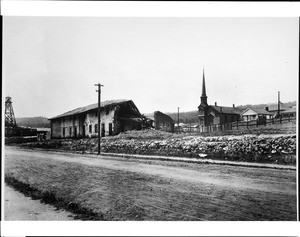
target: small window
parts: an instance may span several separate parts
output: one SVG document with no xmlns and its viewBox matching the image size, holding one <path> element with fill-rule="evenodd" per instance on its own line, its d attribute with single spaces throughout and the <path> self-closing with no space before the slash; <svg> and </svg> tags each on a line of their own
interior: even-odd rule
<svg viewBox="0 0 300 237">
<path fill-rule="evenodd" d="M 98 124 L 95 124 L 95 133 L 98 133 Z"/>
<path fill-rule="evenodd" d="M 89 133 L 92 133 L 92 125 L 89 125 Z"/>
<path fill-rule="evenodd" d="M 72 127 L 69 127 L 69 133 L 71 136 L 72 132 Z"/>
<path fill-rule="evenodd" d="M 63 137 L 65 137 L 65 127 L 63 127 Z"/>
<path fill-rule="evenodd" d="M 77 127 L 75 125 L 74 130 L 74 136 L 77 136 Z"/>
</svg>

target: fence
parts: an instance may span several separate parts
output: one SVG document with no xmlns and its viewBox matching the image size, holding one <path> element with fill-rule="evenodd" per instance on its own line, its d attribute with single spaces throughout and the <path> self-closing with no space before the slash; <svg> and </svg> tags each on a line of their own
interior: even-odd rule
<svg viewBox="0 0 300 237">
<path fill-rule="evenodd" d="M 175 132 L 180 133 L 203 133 L 216 132 L 220 132 L 236 130 L 244 130 L 256 128 L 264 126 L 276 125 L 285 124 L 292 122 L 296 123 L 296 117 L 284 117 L 282 118 L 272 119 L 253 121 L 238 121 L 231 123 L 221 125 L 217 124 L 213 124 L 208 126 L 199 126 L 201 127 L 189 126 L 180 127 L 175 128 Z"/>
<path fill-rule="evenodd" d="M 273 125 L 286 124 L 290 122 L 296 122 L 296 117 L 281 117 L 279 118 L 273 119 L 275 118 L 258 121 L 239 121 L 231 123 L 231 130 L 242 130 L 249 129 L 257 127 L 265 126 L 269 125 Z"/>
</svg>

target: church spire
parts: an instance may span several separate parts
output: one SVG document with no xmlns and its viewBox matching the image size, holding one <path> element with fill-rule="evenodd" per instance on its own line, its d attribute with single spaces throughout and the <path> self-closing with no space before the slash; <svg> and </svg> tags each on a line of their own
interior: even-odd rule
<svg viewBox="0 0 300 237">
<path fill-rule="evenodd" d="M 206 92 L 205 83 L 205 79 L 204 68 L 203 70 L 203 74 L 202 89 L 202 93 L 201 97 L 206 97 Z"/>
<path fill-rule="evenodd" d="M 207 104 L 207 98 L 206 93 L 205 80 L 204 67 L 203 70 L 203 75 L 202 88 L 201 103 L 202 104 L 208 105 Z"/>
</svg>

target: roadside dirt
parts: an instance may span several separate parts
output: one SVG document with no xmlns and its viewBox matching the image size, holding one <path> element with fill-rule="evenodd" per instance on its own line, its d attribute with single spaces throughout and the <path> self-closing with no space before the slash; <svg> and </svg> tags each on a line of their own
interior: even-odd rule
<svg viewBox="0 0 300 237">
<path fill-rule="evenodd" d="M 223 221 L 230 220 L 296 220 L 296 172 L 294 171 L 239 167 L 222 165 L 194 164 L 175 162 L 135 160 L 109 157 L 100 157 L 93 155 L 86 155 L 52 152 L 23 150 L 10 147 L 6 147 L 6 175 L 14 176 L 14 178 L 26 180 L 36 188 L 42 190 L 51 188 L 59 196 L 81 203 L 83 207 L 90 208 L 94 212 L 103 214 L 105 220 L 219 220 Z"/>
<path fill-rule="evenodd" d="M 29 220 L 30 221 L 52 221 L 50 220 L 57 221 L 67 221 L 74 220 L 74 215 L 71 213 L 64 210 L 58 210 L 54 207 L 50 205 L 46 204 L 42 204 L 39 200 L 33 200 L 29 197 L 24 196 L 23 194 L 6 185 L 5 186 L 4 194 L 5 196 L 5 221 L 11 221 L 20 220 L 25 221 Z"/>
</svg>

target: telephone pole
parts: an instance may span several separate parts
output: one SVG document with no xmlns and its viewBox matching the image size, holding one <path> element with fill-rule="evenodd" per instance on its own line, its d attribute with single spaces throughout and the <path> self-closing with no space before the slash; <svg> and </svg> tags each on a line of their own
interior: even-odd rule
<svg viewBox="0 0 300 237">
<path fill-rule="evenodd" d="M 100 114 L 101 100 L 101 87 L 104 85 L 102 85 L 99 83 L 94 85 L 98 87 L 98 90 L 95 91 L 98 92 L 98 130 L 97 128 L 98 132 L 98 155 L 100 155 L 100 142 L 101 138 L 100 129 L 101 118 Z"/>
<path fill-rule="evenodd" d="M 280 91 L 278 91 L 278 116 L 280 119 Z"/>
<path fill-rule="evenodd" d="M 178 131 L 179 134 L 179 108 L 178 106 L 178 111 L 177 118 L 178 116 L 177 120 L 178 124 L 177 123 L 178 127 L 177 125 Z"/>
</svg>

